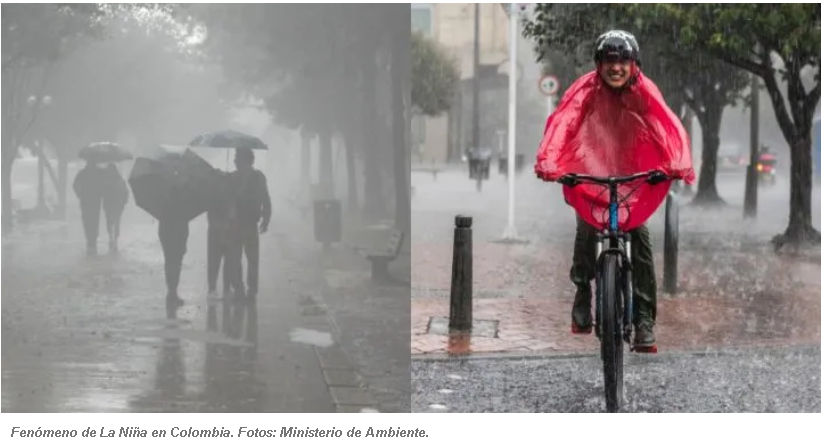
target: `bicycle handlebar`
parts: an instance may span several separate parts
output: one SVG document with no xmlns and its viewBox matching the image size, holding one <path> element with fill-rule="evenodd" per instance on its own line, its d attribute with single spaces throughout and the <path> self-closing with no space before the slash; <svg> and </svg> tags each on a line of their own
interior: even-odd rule
<svg viewBox="0 0 823 444">
<path fill-rule="evenodd" d="M 568 174 L 563 176 L 558 179 L 559 183 L 572 187 L 585 182 L 604 185 L 614 185 L 631 182 L 642 178 L 646 178 L 647 182 L 652 185 L 661 183 L 671 178 L 661 171 L 647 171 L 649 172 L 637 173 L 632 175 L 626 176 L 600 177 L 583 174 Z"/>
</svg>

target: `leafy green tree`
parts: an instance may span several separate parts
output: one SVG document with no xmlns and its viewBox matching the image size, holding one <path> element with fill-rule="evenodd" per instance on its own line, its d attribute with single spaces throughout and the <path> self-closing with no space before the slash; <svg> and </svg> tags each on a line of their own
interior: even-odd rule
<svg viewBox="0 0 823 444">
<path fill-rule="evenodd" d="M 683 46 L 703 51 L 761 78 L 769 95 L 780 128 L 791 149 L 791 179 L 789 223 L 785 232 L 774 239 L 777 246 L 787 243 L 798 245 L 808 242 L 820 243 L 820 232 L 812 226 L 811 204 L 812 178 L 811 131 L 814 113 L 820 98 L 820 38 L 821 4 L 662 4 L 634 6 L 651 20 L 664 20 L 671 25 L 670 36 Z M 813 81 L 804 83 L 803 76 L 809 70 L 813 72 Z"/>
<path fill-rule="evenodd" d="M 592 49 L 596 38 L 606 30 L 616 28 L 625 29 L 635 34 L 641 45 L 642 71 L 657 84 L 669 105 L 681 118 L 685 117 L 684 105 L 689 106 L 695 113 L 702 127 L 703 141 L 702 166 L 698 183 L 698 190 L 694 200 L 695 204 L 715 205 L 723 202 L 718 194 L 716 186 L 717 155 L 720 143 L 719 133 L 723 111 L 727 106 L 736 104 L 746 84 L 745 77 L 741 71 L 718 60 L 699 48 L 684 46 L 671 37 L 671 21 L 665 17 L 644 13 L 643 5 L 633 6 L 616 4 L 539 4 L 536 9 L 535 21 L 526 23 L 524 34 L 535 40 L 538 59 L 557 67 L 566 81 L 573 81 L 581 73 L 579 68 L 592 66 Z M 577 69 L 569 62 L 563 63 L 561 55 L 566 53 Z"/>
<path fill-rule="evenodd" d="M 19 145 L 39 117 L 42 107 L 48 103 L 45 92 L 57 66 L 63 57 L 93 38 L 101 36 L 100 18 L 104 13 L 103 7 L 98 5 L 34 4 L 2 4 L 2 11 L 2 169 L 2 223 L 3 233 L 9 233 L 13 227 L 11 176 Z"/>
<path fill-rule="evenodd" d="M 411 99 L 415 110 L 421 114 L 434 117 L 450 109 L 460 81 L 460 74 L 455 61 L 440 44 L 420 33 L 414 32 L 411 36 L 411 72 L 412 84 Z"/>
<path fill-rule="evenodd" d="M 359 142 L 361 146 L 347 146 L 347 150 L 362 149 L 365 166 L 365 213 L 380 217 L 384 207 L 378 192 L 383 188 L 378 157 L 372 154 L 380 149 L 374 127 L 379 117 L 375 84 L 379 79 L 390 75 L 388 57 L 378 58 L 380 54 L 389 54 L 393 33 L 404 25 L 408 28 L 409 19 L 402 25 L 394 18 L 400 10 L 395 5 L 284 5 L 200 5 L 186 10 L 195 22 L 201 23 L 206 31 L 205 50 L 223 66 L 225 73 L 235 86 L 248 94 L 265 99 L 268 110 L 277 121 L 292 127 L 301 127 L 305 133 L 319 135 L 322 148 L 330 149 L 333 135 L 343 133 L 347 141 Z M 328 153 L 323 153 L 320 160 L 330 160 Z M 330 171 L 332 166 L 328 162 L 323 170 Z"/>
</svg>

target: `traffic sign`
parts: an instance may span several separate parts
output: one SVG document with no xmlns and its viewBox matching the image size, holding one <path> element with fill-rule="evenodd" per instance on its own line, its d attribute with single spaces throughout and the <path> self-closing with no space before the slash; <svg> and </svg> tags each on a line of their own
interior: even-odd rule
<svg viewBox="0 0 823 444">
<path fill-rule="evenodd" d="M 560 86 L 559 81 L 556 76 L 548 75 L 541 78 L 539 82 L 539 88 L 542 93 L 547 96 L 553 96 L 557 94 L 559 90 Z"/>
</svg>

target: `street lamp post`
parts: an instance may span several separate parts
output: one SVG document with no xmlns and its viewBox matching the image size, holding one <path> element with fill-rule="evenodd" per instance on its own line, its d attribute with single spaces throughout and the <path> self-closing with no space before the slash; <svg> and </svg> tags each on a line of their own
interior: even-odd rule
<svg viewBox="0 0 823 444">
<path fill-rule="evenodd" d="M 517 43 L 519 36 L 519 17 L 520 5 L 512 3 L 509 7 L 510 33 L 509 64 L 508 131 L 508 160 L 507 164 L 508 174 L 508 219 L 503 235 L 503 242 L 519 242 L 515 221 L 515 193 L 516 127 L 517 95 Z"/>
<path fill-rule="evenodd" d="M 747 168 L 746 175 L 744 202 L 744 218 L 756 218 L 757 214 L 757 192 L 758 180 L 756 167 L 758 162 L 759 146 L 759 79 L 756 75 L 752 75 L 751 80 L 751 96 L 750 119 L 750 147 L 749 164 Z"/>
<path fill-rule="evenodd" d="M 480 39 L 480 4 L 475 4 L 474 11 L 474 32 L 473 55 L 472 108 L 472 150 L 478 150 L 480 142 L 479 115 L 479 94 L 480 46 L 479 37 Z"/>
</svg>

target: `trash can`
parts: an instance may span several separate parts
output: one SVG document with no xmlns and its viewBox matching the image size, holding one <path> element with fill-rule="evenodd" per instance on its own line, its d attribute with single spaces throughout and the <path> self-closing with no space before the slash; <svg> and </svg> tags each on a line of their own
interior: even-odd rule
<svg viewBox="0 0 823 444">
<path fill-rule="evenodd" d="M 508 159 L 502 156 L 498 158 L 498 173 L 502 175 L 506 175 L 508 171 L 507 169 L 508 167 Z"/>
<path fill-rule="evenodd" d="M 341 204 L 339 200 L 330 199 L 328 200 L 314 200 L 314 230 L 316 240 L 324 244 L 336 243 L 341 241 L 342 232 L 341 209 Z"/>
<path fill-rule="evenodd" d="M 520 173 L 523 171 L 525 158 L 524 154 L 516 154 L 515 167 L 516 173 Z"/>
</svg>

